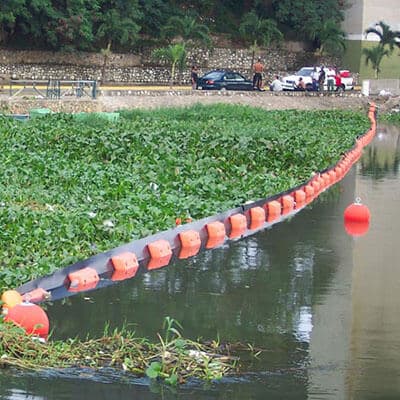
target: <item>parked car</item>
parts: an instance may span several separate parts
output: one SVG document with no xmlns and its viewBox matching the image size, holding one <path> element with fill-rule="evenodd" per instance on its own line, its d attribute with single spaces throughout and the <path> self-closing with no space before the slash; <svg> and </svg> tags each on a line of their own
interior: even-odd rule
<svg viewBox="0 0 400 400">
<path fill-rule="evenodd" d="M 197 80 L 197 89 L 202 90 L 253 90 L 253 82 L 241 75 L 240 73 L 228 70 L 213 70 L 208 72 Z"/>
<path fill-rule="evenodd" d="M 311 74 L 314 67 L 303 67 L 293 75 L 287 76 L 282 79 L 282 84 L 283 90 L 290 91 L 295 89 L 299 81 L 301 76 L 306 86 L 306 90 L 313 90 Z M 354 88 L 354 81 L 351 76 L 350 71 L 346 70 L 341 70 L 339 71 L 341 78 L 341 85 L 338 89 L 338 91 L 353 90 Z M 327 90 L 327 77 L 330 75 L 335 75 L 335 69 L 328 67 L 324 67 L 325 75 L 324 90 Z M 320 67 L 317 67 L 317 71 L 320 72 Z M 335 87 L 336 90 L 336 84 Z"/>
</svg>

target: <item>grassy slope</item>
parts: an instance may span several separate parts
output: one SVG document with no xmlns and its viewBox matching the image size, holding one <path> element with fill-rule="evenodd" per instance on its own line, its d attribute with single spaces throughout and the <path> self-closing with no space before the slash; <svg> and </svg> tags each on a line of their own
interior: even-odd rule
<svg viewBox="0 0 400 400">
<path fill-rule="evenodd" d="M 362 48 L 369 48 L 377 46 L 378 42 L 347 41 L 346 46 L 347 46 L 344 57 L 344 65 L 348 67 L 351 71 L 360 73 L 360 85 L 362 79 L 375 79 L 375 74 L 370 63 L 367 67 L 365 63 L 365 56 L 362 55 Z M 381 71 L 379 76 L 382 79 L 386 78 L 399 79 L 399 50 L 395 49 L 390 57 L 384 57 L 380 66 Z"/>
<path fill-rule="evenodd" d="M 207 107 L 199 105 L 191 108 L 124 112 L 121 120 L 116 124 L 90 117 L 86 122 L 75 121 L 71 115 L 58 115 L 32 120 L 26 123 L 0 118 L 0 143 L 3 150 L 0 156 L 1 183 L 0 229 L 0 283 L 3 287 L 16 285 L 92 255 L 154 232 L 174 227 L 175 217 L 190 216 L 196 219 L 233 207 L 247 200 L 261 198 L 289 188 L 308 179 L 313 172 L 327 167 L 338 160 L 340 153 L 351 147 L 356 136 L 367 130 L 368 122 L 364 115 L 345 111 L 289 111 L 273 112 L 241 106 L 220 105 Z"/>
</svg>

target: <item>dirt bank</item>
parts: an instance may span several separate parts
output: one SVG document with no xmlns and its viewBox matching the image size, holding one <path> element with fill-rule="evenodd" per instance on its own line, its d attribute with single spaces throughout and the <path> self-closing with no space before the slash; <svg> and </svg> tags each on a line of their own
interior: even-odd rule
<svg viewBox="0 0 400 400">
<path fill-rule="evenodd" d="M 3 95 L 0 100 L 0 107 L 3 112 L 25 114 L 32 108 L 48 108 L 55 112 L 109 112 L 123 109 L 173 107 L 189 106 L 196 103 L 213 104 L 222 102 L 234 104 L 245 104 L 270 110 L 283 109 L 299 109 L 304 110 L 321 109 L 351 109 L 356 110 L 365 109 L 370 101 L 375 101 L 383 112 L 398 108 L 400 103 L 399 98 L 377 98 L 365 97 L 358 93 L 354 93 L 342 95 L 295 93 L 284 93 L 276 94 L 268 92 L 257 93 L 235 92 L 211 92 L 171 91 L 157 92 L 144 90 L 139 92 L 132 93 L 128 95 L 124 93 L 116 93 L 112 95 L 101 95 L 96 100 L 88 99 L 64 98 L 57 100 L 26 98 L 10 98 Z"/>
</svg>

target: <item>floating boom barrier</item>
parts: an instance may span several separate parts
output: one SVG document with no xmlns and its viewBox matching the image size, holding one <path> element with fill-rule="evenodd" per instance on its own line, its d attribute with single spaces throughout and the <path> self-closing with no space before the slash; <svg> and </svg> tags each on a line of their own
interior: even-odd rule
<svg viewBox="0 0 400 400">
<path fill-rule="evenodd" d="M 24 302 L 41 303 L 50 298 L 56 300 L 82 292 L 101 288 L 134 277 L 138 274 L 162 268 L 177 259 L 185 259 L 195 256 L 201 251 L 215 248 L 230 240 L 236 240 L 246 237 L 291 217 L 302 210 L 324 191 L 342 179 L 361 156 L 363 148 L 371 142 L 376 132 L 376 104 L 370 104 L 368 115 L 371 125 L 368 131 L 356 139 L 355 145 L 343 155 L 337 164 L 316 174 L 308 181 L 296 187 L 268 198 L 246 203 L 238 207 L 210 217 L 180 225 L 172 229 L 151 235 L 88 258 L 56 271 L 52 274 L 28 282 L 16 289 L 21 295 Z"/>
</svg>

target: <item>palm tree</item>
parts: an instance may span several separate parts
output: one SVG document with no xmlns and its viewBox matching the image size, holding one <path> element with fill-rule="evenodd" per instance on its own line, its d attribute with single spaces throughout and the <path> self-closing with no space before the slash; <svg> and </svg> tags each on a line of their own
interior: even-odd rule
<svg viewBox="0 0 400 400">
<path fill-rule="evenodd" d="M 201 23 L 197 22 L 195 17 L 186 15 L 182 17 L 180 16 L 174 16 L 169 19 L 167 23 L 162 30 L 162 36 L 167 39 L 173 39 L 178 38 L 188 47 L 192 47 L 197 44 L 201 44 L 210 47 L 212 42 L 209 33 L 209 28 L 205 25 Z"/>
<path fill-rule="evenodd" d="M 389 46 L 390 55 L 393 51 L 395 46 L 400 47 L 400 31 L 392 31 L 388 25 L 382 21 L 378 22 L 373 28 L 368 28 L 365 32 L 366 36 L 371 33 L 375 34 L 379 37 L 382 47 Z"/>
<path fill-rule="evenodd" d="M 153 58 L 163 61 L 170 65 L 171 69 L 170 74 L 170 87 L 172 88 L 174 78 L 176 69 L 177 67 L 181 72 L 185 66 L 186 62 L 186 57 L 187 57 L 185 45 L 184 43 L 178 43 L 164 48 L 160 48 L 153 50 L 152 55 Z"/>
<path fill-rule="evenodd" d="M 380 64 L 383 58 L 383 57 L 391 55 L 389 50 L 384 48 L 381 44 L 380 44 L 376 46 L 371 48 L 364 48 L 362 49 L 362 53 L 365 57 L 365 63 L 367 66 L 370 62 L 375 74 L 375 78 L 378 79 L 379 74 L 381 70 L 380 69 Z"/>
<path fill-rule="evenodd" d="M 336 21 L 332 19 L 328 19 L 321 24 L 313 28 L 309 32 L 310 38 L 318 43 L 318 48 L 316 52 L 317 56 L 322 56 L 328 54 L 333 55 L 342 54 L 346 47 L 346 36 Z"/>
<path fill-rule="evenodd" d="M 252 52 L 252 58 L 250 70 L 252 71 L 255 57 L 255 53 L 260 46 L 268 46 L 274 42 L 279 42 L 282 40 L 283 36 L 282 32 L 278 29 L 276 21 L 271 19 L 257 17 L 258 16 L 254 10 L 245 14 L 239 27 L 239 32 L 243 39 L 251 44 L 250 48 Z"/>
</svg>

